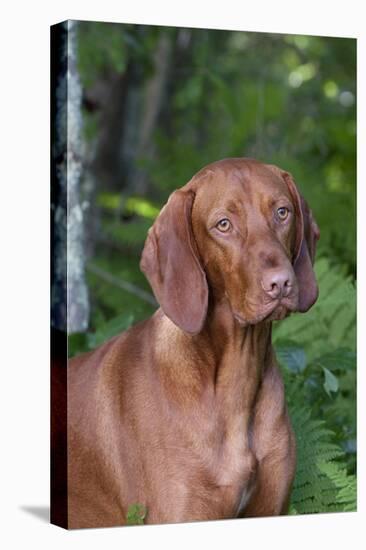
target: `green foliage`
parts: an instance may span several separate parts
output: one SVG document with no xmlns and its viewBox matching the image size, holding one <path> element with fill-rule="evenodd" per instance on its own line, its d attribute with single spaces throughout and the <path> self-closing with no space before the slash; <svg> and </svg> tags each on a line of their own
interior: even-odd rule
<svg viewBox="0 0 366 550">
<path fill-rule="evenodd" d="M 87 336 L 87 344 L 89 349 L 93 349 L 97 347 L 114 336 L 117 335 L 126 330 L 133 324 L 134 318 L 132 314 L 126 315 L 127 314 L 122 314 L 118 316 L 111 319 L 105 323 L 93 333 L 89 333 Z"/>
<path fill-rule="evenodd" d="M 349 471 L 355 471 L 356 411 L 355 401 L 356 381 L 356 355 L 355 350 L 356 312 L 355 289 L 349 278 L 341 274 L 341 270 L 330 267 L 326 260 L 321 259 L 316 263 L 316 268 L 320 290 L 320 297 L 315 306 L 306 314 L 296 314 L 275 326 L 273 338 L 279 362 L 282 367 L 286 386 L 286 393 L 290 407 L 311 408 L 313 417 L 325 419 L 328 427 L 334 432 L 336 440 L 345 452 Z"/>
<path fill-rule="evenodd" d="M 290 411 L 297 442 L 297 469 L 292 493 L 290 510 L 292 514 L 321 513 L 337 511 L 356 511 L 356 481 L 354 475 L 349 475 L 341 459 L 344 455 L 339 446 L 332 442 L 332 432 L 325 428 L 327 422 L 312 419 L 309 411 L 297 407 Z"/>
<path fill-rule="evenodd" d="M 293 341 L 304 348 L 309 358 L 322 355 L 324 351 L 324 341 L 327 346 L 327 351 L 332 351 L 344 346 L 355 351 L 356 339 L 356 289 L 351 277 L 345 275 L 344 270 L 336 266 L 332 266 L 327 258 L 320 258 L 315 265 L 315 270 L 319 286 L 319 298 L 315 305 L 304 315 L 294 315 L 276 325 L 274 329 L 273 338 L 275 344 L 285 341 Z"/>
<path fill-rule="evenodd" d="M 327 463 L 319 464 L 319 467 L 323 473 L 328 477 L 336 488 L 336 492 L 334 504 L 338 512 L 339 511 L 356 511 L 357 507 L 357 483 L 356 476 L 347 474 L 347 470 L 337 463 L 335 462 L 331 462 Z"/>
<path fill-rule="evenodd" d="M 273 331 L 277 357 L 282 369 L 291 419 L 297 438 L 297 456 L 298 466 L 292 499 L 292 513 L 309 513 L 356 509 L 356 407 L 355 403 L 356 381 L 356 357 L 355 350 L 356 306 L 354 285 L 342 269 L 333 267 L 324 258 L 317 261 L 316 269 L 320 290 L 319 300 L 307 314 L 296 314 L 278 324 Z"/>
<path fill-rule="evenodd" d="M 132 325 L 144 319 L 153 313 L 155 309 L 152 305 L 137 296 L 102 279 L 92 271 L 87 271 L 88 286 L 91 298 L 91 321 L 87 333 L 70 335 L 68 339 L 68 357 L 93 349 L 101 343 L 129 328 Z M 102 246 L 95 261 L 97 266 L 108 272 L 112 272 L 118 279 L 135 285 L 141 289 L 150 293 L 151 290 L 144 276 L 140 270 L 134 254 L 129 254 L 127 249 L 123 254 L 113 255 L 113 260 Z"/>
<path fill-rule="evenodd" d="M 252 156 L 275 163 L 292 172 L 304 195 L 310 204 L 321 229 L 320 253 L 324 253 L 335 263 L 345 264 L 349 273 L 355 273 L 355 184 L 356 180 L 355 101 L 355 41 L 350 40 L 251 33 L 223 33 L 192 30 L 191 70 L 180 78 L 180 73 L 171 85 L 172 98 L 169 107 L 169 131 L 161 128 L 156 130 L 157 157 L 148 166 L 154 187 L 166 193 L 186 183 L 197 170 L 210 161 L 229 156 Z"/>
<path fill-rule="evenodd" d="M 355 353 L 349 350 L 340 348 L 331 354 L 324 355 L 310 360 L 303 364 L 301 371 L 294 369 L 294 362 L 286 347 L 279 347 L 276 351 L 282 369 L 286 387 L 286 396 L 291 410 L 310 408 L 313 418 L 321 418 L 332 431 L 335 439 L 345 453 L 345 458 L 349 472 L 355 472 L 356 410 L 355 401 L 356 379 L 356 358 Z M 295 353 L 305 353 L 299 347 Z"/>
<path fill-rule="evenodd" d="M 139 217 L 135 217 L 123 223 L 118 224 L 112 221 L 105 221 L 104 226 L 104 230 L 105 236 L 109 238 L 111 243 L 113 243 L 117 246 L 135 247 L 139 250 L 141 249 L 146 238 L 148 229 L 151 227 L 152 223 L 149 219 Z"/>
<path fill-rule="evenodd" d="M 83 352 L 89 351 L 94 349 L 113 337 L 128 329 L 134 322 L 134 318 L 132 314 L 122 314 L 112 318 L 108 321 L 104 322 L 100 322 L 97 326 L 98 327 L 94 332 L 90 331 L 86 333 L 74 333 L 68 337 L 68 352 L 70 357 Z"/>
<path fill-rule="evenodd" d="M 114 246 L 121 249 L 125 246 L 140 251 L 146 238 L 148 230 L 159 213 L 159 209 L 149 200 L 141 197 L 132 196 L 126 197 L 119 193 L 103 192 L 98 195 L 97 199 L 97 203 L 102 210 L 102 238 L 107 239 L 109 246 Z"/>
<path fill-rule="evenodd" d="M 144 505 L 136 503 L 129 506 L 128 508 L 126 521 L 127 525 L 143 525 L 146 517 L 147 512 L 147 508 Z"/>
<path fill-rule="evenodd" d="M 79 28 L 78 53 L 79 69 L 82 79 L 83 85 L 87 87 L 94 83 L 99 76 L 107 71 L 113 70 L 121 73 L 126 67 L 127 57 L 127 52 L 125 36 L 125 31 L 121 31 L 121 26 L 117 24 L 85 22 L 79 22 Z"/>
<path fill-rule="evenodd" d="M 159 213 L 159 208 L 150 201 L 145 198 L 136 196 L 124 197 L 121 193 L 104 192 L 100 192 L 97 198 L 97 204 L 105 210 L 107 211 L 116 212 L 127 215 L 137 215 L 152 220 L 156 218 Z"/>
<path fill-rule="evenodd" d="M 148 75 L 152 69 L 151 51 L 154 49 L 159 32 L 159 27 L 140 26 L 125 24 L 125 25 L 110 23 L 80 22 L 78 28 L 79 35 L 78 46 L 78 65 L 83 85 L 87 88 L 93 85 L 101 77 L 105 77 L 109 72 L 122 73 L 127 69 L 128 63 L 132 61 L 137 64 L 138 69 Z"/>
</svg>

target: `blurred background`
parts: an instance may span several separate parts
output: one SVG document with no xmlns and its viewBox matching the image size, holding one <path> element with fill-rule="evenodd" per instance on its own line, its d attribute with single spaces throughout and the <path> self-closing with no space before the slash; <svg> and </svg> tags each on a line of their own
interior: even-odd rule
<svg viewBox="0 0 366 550">
<path fill-rule="evenodd" d="M 79 114 L 74 119 L 80 139 L 80 166 L 76 195 L 80 208 L 79 254 L 86 269 L 80 272 L 87 290 L 88 310 L 87 330 L 75 328 L 69 338 L 69 355 L 92 349 L 110 337 L 151 314 L 156 308 L 150 287 L 139 269 L 139 260 L 147 231 L 172 191 L 182 186 L 205 164 L 225 157 L 247 156 L 275 164 L 291 172 L 313 211 L 321 232 L 316 264 L 320 293 L 318 303 L 305 315 L 295 315 L 274 327 L 274 340 L 287 387 L 287 396 L 298 440 L 299 465 L 291 508 L 293 513 L 356 509 L 356 431 L 355 414 L 356 356 L 356 40 L 352 39 L 86 22 L 77 22 L 73 28 L 72 52 L 74 79 L 71 89 L 71 100 Z"/>
</svg>

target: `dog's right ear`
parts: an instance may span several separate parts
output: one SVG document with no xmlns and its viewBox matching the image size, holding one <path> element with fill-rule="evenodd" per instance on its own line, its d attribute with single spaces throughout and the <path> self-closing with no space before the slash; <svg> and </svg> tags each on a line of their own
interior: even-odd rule
<svg viewBox="0 0 366 550">
<path fill-rule="evenodd" d="M 147 277 L 156 298 L 166 315 L 179 327 L 187 333 L 196 334 L 201 331 L 207 314 L 208 296 L 208 287 L 205 272 L 201 266 L 191 227 L 191 217 L 194 195 L 192 190 L 178 190 L 172 194 L 153 225 L 150 229 L 144 247 L 140 264 L 141 269 Z"/>
</svg>

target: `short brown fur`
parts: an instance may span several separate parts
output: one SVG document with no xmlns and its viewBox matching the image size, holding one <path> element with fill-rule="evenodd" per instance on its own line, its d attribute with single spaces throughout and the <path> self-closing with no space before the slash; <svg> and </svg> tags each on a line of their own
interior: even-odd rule
<svg viewBox="0 0 366 550">
<path fill-rule="evenodd" d="M 68 452 L 69 528 L 125 525 L 128 507 L 136 502 L 147 507 L 146 524 L 286 514 L 295 468 L 295 443 L 286 408 L 283 384 L 271 343 L 271 322 L 297 310 L 306 311 L 316 300 L 317 288 L 312 268 L 319 231 L 305 202 L 300 196 L 290 175 L 276 167 L 247 159 L 226 159 L 203 168 L 186 186 L 174 193 L 149 232 L 141 263 L 161 306 L 152 317 L 109 341 L 96 350 L 73 359 L 69 362 Z M 289 221 L 279 223 L 276 212 L 284 203 L 290 208 Z M 230 220 L 230 230 L 225 234 L 217 226 L 222 219 Z"/>
</svg>

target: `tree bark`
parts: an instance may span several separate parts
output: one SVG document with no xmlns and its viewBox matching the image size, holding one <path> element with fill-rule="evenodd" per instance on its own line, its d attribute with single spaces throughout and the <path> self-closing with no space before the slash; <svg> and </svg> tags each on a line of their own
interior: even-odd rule
<svg viewBox="0 0 366 550">
<path fill-rule="evenodd" d="M 68 21 L 61 24 L 58 30 L 57 51 L 52 52 L 52 87 L 51 138 L 52 142 L 51 163 L 51 236 L 52 240 L 51 283 L 51 323 L 53 328 L 70 333 L 85 331 L 88 327 L 89 311 L 88 293 L 85 278 L 85 265 L 83 225 L 83 211 L 80 201 L 79 185 L 82 171 L 81 106 L 81 86 L 77 68 L 76 55 L 76 42 L 77 22 Z"/>
<path fill-rule="evenodd" d="M 99 131 L 94 158 L 91 162 L 91 170 L 95 175 L 99 188 L 111 191 L 121 191 L 140 194 L 146 193 L 150 182 L 147 170 L 137 164 L 139 160 L 148 160 L 154 156 L 153 136 L 164 101 L 171 62 L 172 44 L 172 33 L 162 30 L 158 38 L 152 62 L 153 73 L 149 76 L 145 75 L 137 59 L 131 54 L 127 67 L 123 74 L 110 73 L 104 75 L 89 89 L 85 91 L 84 103 L 87 109 L 99 112 Z"/>
<path fill-rule="evenodd" d="M 153 158 L 155 151 L 153 136 L 164 99 L 170 61 L 171 61 L 172 41 L 171 36 L 164 31 L 160 36 L 153 58 L 154 72 L 152 76 L 147 82 L 144 89 L 141 113 L 141 123 L 136 152 L 135 153 L 135 160 L 141 159 L 145 161 Z M 149 176 L 146 170 L 135 164 L 128 186 L 130 190 L 137 194 L 145 194 L 149 184 Z"/>
</svg>

